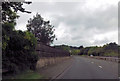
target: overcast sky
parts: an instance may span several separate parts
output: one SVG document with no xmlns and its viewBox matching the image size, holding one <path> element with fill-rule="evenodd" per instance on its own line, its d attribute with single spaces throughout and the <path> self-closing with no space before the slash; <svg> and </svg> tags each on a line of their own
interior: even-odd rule
<svg viewBox="0 0 120 81">
<path fill-rule="evenodd" d="M 32 4 L 28 5 L 24 5 L 25 9 L 31 11 L 32 13 L 30 14 L 17 12 L 19 13 L 20 17 L 21 18 L 17 19 L 17 24 L 16 29 L 26 30 L 26 25 L 29 18 L 31 18 L 37 13 L 41 14 L 41 15 L 44 19 L 45 20 L 50 20 L 52 25 L 55 27 L 55 33 L 58 40 L 55 40 L 53 44 L 56 45 L 66 44 L 67 45 L 78 46 L 82 45 L 85 46 L 102 45 L 107 43 L 114 42 L 118 43 L 118 0 L 79 0 L 79 2 L 59 2 L 51 0 L 48 1 L 50 2 L 33 2 Z"/>
</svg>

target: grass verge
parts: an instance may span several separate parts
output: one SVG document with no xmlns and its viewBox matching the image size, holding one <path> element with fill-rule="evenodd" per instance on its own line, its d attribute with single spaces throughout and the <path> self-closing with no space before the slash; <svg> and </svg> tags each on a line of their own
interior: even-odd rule
<svg viewBox="0 0 120 81">
<path fill-rule="evenodd" d="M 30 71 L 32 70 L 25 72 L 15 76 L 10 79 L 43 79 L 43 76 L 42 76 L 38 73 L 34 71 Z"/>
</svg>

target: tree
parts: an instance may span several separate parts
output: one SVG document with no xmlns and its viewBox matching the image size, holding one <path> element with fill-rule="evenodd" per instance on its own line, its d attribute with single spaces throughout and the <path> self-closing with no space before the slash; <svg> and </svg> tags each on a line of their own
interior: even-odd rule
<svg viewBox="0 0 120 81">
<path fill-rule="evenodd" d="M 7 45 L 8 42 L 6 41 L 8 41 L 11 34 L 13 33 L 15 25 L 16 25 L 16 23 L 15 18 L 16 20 L 19 16 L 18 14 L 17 16 L 17 11 L 26 12 L 26 13 L 30 13 L 31 12 L 27 11 L 22 7 L 23 3 L 29 4 L 32 2 L 12 2 L 8 1 L 6 2 L 2 2 L 2 11 L 1 9 L 2 15 L 2 42 L 3 40 L 2 44 L 3 44 L 2 48 L 5 49 L 8 44 Z"/>
<path fill-rule="evenodd" d="M 114 42 L 115 43 L 110 43 L 103 46 L 104 57 L 105 56 L 118 56 L 118 45 Z"/>
<path fill-rule="evenodd" d="M 16 24 L 15 18 L 16 20 L 19 16 L 17 15 L 17 11 L 25 12 L 29 13 L 31 12 L 25 11 L 26 10 L 22 7 L 23 3 L 27 3 L 25 2 L 3 2 L 2 5 L 2 69 L 8 70 L 7 74 L 9 73 L 13 73 L 11 74 L 17 73 L 23 71 L 27 69 L 31 69 L 33 70 L 35 69 L 38 58 L 37 54 L 35 52 L 36 43 L 37 41 L 34 35 L 31 33 L 27 31 L 24 32 L 19 30 L 15 30 L 14 28 Z M 29 2 L 26 4 L 30 4 Z"/>
<path fill-rule="evenodd" d="M 85 48 L 83 46 L 79 46 L 78 49 L 80 49 Z"/>
<path fill-rule="evenodd" d="M 27 11 L 22 7 L 23 3 L 28 4 L 32 3 L 30 2 L 11 2 L 7 1 L 9 2 L 2 2 L 2 23 L 8 22 L 11 23 L 11 22 L 16 24 L 15 21 L 15 19 L 19 17 L 20 16 L 16 14 L 18 10 L 19 11 L 28 13 L 32 13 L 28 11 Z"/>
<path fill-rule="evenodd" d="M 119 46 L 114 42 L 115 43 L 110 43 L 105 45 L 101 47 L 100 45 L 100 47 L 96 46 L 92 46 L 84 48 L 81 48 L 80 51 L 79 55 L 88 55 L 101 56 L 118 56 Z"/>
<path fill-rule="evenodd" d="M 2 57 L 2 64 L 3 62 L 2 67 L 3 69 L 7 69 L 9 72 L 10 73 L 17 73 L 21 71 L 23 71 L 27 69 L 31 69 L 33 70 L 35 69 L 35 65 L 38 59 L 38 57 L 36 53 L 35 55 L 36 40 L 33 34 L 29 32 L 25 31 L 26 32 L 18 31 L 12 31 L 14 32 L 10 33 L 9 38 L 7 41 L 7 45 L 5 45 L 2 52 L 3 52 L 2 55 L 3 59 Z"/>
<path fill-rule="evenodd" d="M 51 21 L 44 21 L 44 20 L 41 16 L 41 15 L 37 13 L 35 17 L 34 15 L 33 19 L 30 18 L 28 21 L 27 27 L 28 31 L 32 32 L 35 36 L 37 39 L 37 41 L 43 43 L 45 45 L 49 45 L 53 42 L 55 38 L 55 34 L 54 33 L 55 29 L 52 29 L 55 27 L 51 25 L 50 22 Z"/>
</svg>

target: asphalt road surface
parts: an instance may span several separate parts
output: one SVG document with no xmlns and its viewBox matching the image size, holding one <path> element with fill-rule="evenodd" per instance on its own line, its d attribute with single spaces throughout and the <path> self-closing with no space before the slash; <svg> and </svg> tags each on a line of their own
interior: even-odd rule
<svg viewBox="0 0 120 81">
<path fill-rule="evenodd" d="M 73 62 L 71 62 L 71 66 L 64 71 L 58 78 L 59 79 L 118 79 L 118 63 L 107 61 L 90 58 L 88 58 L 77 56 L 73 56 Z"/>
</svg>

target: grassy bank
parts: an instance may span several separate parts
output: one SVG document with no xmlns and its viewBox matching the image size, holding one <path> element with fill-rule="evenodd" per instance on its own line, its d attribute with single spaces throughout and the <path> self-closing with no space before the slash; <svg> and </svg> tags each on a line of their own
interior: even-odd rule
<svg viewBox="0 0 120 81">
<path fill-rule="evenodd" d="M 22 73 L 12 76 L 7 76 L 3 78 L 5 79 L 43 79 L 44 77 L 37 72 L 29 70 L 25 72 L 22 72 Z"/>
<path fill-rule="evenodd" d="M 42 79 L 43 77 L 38 73 L 34 71 L 30 71 L 23 73 L 14 77 L 13 80 L 14 78 L 17 79 Z"/>
</svg>

